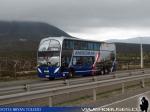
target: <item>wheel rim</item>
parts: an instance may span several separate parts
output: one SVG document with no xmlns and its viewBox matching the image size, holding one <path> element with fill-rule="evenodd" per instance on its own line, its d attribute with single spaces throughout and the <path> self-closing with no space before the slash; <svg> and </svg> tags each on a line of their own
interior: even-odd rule
<svg viewBox="0 0 150 112">
<path fill-rule="evenodd" d="M 69 74 L 69 77 L 72 77 L 73 75 L 71 71 Z"/>
<path fill-rule="evenodd" d="M 102 69 L 101 71 L 101 75 L 104 75 L 104 71 Z"/>
</svg>

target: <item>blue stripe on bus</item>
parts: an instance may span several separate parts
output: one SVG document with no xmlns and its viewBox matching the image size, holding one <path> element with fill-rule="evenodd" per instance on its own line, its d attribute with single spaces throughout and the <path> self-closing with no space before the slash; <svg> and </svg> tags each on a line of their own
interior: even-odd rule
<svg viewBox="0 0 150 112">
<path fill-rule="evenodd" d="M 87 70 L 85 71 L 74 71 L 77 72 L 87 72 L 96 71 L 100 71 L 98 70 Z M 65 73 L 70 73 L 68 72 L 62 72 Z"/>
</svg>

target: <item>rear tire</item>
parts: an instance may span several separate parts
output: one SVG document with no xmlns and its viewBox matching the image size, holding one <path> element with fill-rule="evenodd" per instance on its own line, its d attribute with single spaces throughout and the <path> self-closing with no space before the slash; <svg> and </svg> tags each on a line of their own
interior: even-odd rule
<svg viewBox="0 0 150 112">
<path fill-rule="evenodd" d="M 65 76 L 65 79 L 68 79 L 73 77 L 73 76 L 72 72 L 69 72 L 68 75 Z"/>
<path fill-rule="evenodd" d="M 107 69 L 107 74 L 111 73 L 110 72 L 110 68 Z"/>
<path fill-rule="evenodd" d="M 74 75 L 74 74 L 73 71 L 69 72 L 68 76 L 70 77 L 68 78 L 72 78 Z"/>
<path fill-rule="evenodd" d="M 75 72 L 73 68 L 71 68 L 70 67 L 69 72 L 67 76 L 68 78 L 72 78 L 75 74 Z"/>
<path fill-rule="evenodd" d="M 69 77 L 73 77 L 73 73 L 71 72 L 69 72 Z"/>
<path fill-rule="evenodd" d="M 103 68 L 100 72 L 101 75 L 104 75 L 104 71 Z"/>
</svg>

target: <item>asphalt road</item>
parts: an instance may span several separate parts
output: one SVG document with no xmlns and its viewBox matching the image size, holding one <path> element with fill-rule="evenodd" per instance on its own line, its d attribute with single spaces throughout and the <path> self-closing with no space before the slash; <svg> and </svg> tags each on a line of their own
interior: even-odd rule
<svg viewBox="0 0 150 112">
<path fill-rule="evenodd" d="M 101 108 L 105 109 L 100 111 L 105 111 L 107 110 L 112 111 L 108 109 L 114 108 L 111 110 L 115 109 L 113 110 L 119 111 L 124 110 L 124 112 L 132 111 L 133 112 L 137 112 L 137 111 L 139 112 L 140 110 L 140 106 L 142 97 L 144 97 L 148 100 L 149 104 L 149 108 L 148 112 L 150 112 L 150 91 L 145 91 L 147 92 L 143 92 L 143 93 L 128 97 L 129 98 L 122 99 L 108 104 L 101 106 Z M 120 109 L 122 110 L 119 110 Z"/>
<path fill-rule="evenodd" d="M 32 84 L 39 83 L 52 82 L 56 82 L 64 79 L 56 79 L 52 81 L 50 81 L 47 79 L 35 78 L 37 79 L 27 79 L 21 80 L 7 81 L 0 81 L 0 88 L 8 87 L 13 86 L 21 85 L 26 84 Z M 133 70 L 125 70 L 114 72 L 117 74 L 123 74 L 120 76 L 126 76 L 130 73 L 132 72 L 137 72 L 137 74 L 135 73 L 133 74 L 135 75 L 140 74 L 136 71 L 142 71 L 140 69 L 137 69 Z M 145 71 L 145 73 L 150 73 L 150 69 L 148 68 L 149 69 L 144 69 Z M 81 78 L 85 78 L 83 77 L 77 77 L 81 79 Z M 76 78 L 71 78 L 74 79 L 78 79 Z M 91 77 L 90 75 L 89 77 Z"/>
</svg>

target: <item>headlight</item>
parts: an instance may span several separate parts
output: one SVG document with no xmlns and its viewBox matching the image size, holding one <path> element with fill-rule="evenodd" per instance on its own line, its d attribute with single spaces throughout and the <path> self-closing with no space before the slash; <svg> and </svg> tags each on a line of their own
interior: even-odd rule
<svg viewBox="0 0 150 112">
<path fill-rule="evenodd" d="M 60 67 L 59 67 L 55 69 L 54 73 L 57 73 L 58 72 Z"/>
<path fill-rule="evenodd" d="M 38 72 L 41 73 L 42 73 L 41 69 L 39 68 L 38 67 Z"/>
</svg>

